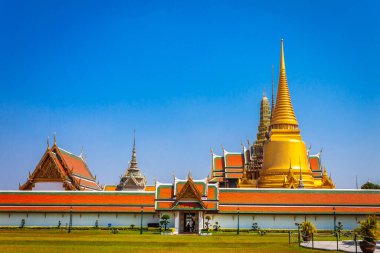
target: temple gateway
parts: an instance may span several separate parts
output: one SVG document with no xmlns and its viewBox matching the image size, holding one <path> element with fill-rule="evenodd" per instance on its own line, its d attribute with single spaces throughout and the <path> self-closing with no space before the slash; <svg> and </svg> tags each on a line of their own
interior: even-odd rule
<svg viewBox="0 0 380 253">
<path fill-rule="evenodd" d="M 57 224 L 69 224 L 73 226 L 123 226 L 138 225 L 141 221 L 144 226 L 158 224 L 163 214 L 170 215 L 169 226 L 175 229 L 175 233 L 199 233 L 205 226 L 206 220 L 212 224 L 217 224 L 222 228 L 252 228 L 253 222 L 262 228 L 285 229 L 294 229 L 295 223 L 310 220 L 320 229 L 334 229 L 337 222 L 341 222 L 347 230 L 357 226 L 357 222 L 367 215 L 380 213 L 380 190 L 347 190 L 335 189 L 335 185 L 321 161 L 321 152 L 312 155 L 303 140 L 292 104 L 286 74 L 283 39 L 281 40 L 280 55 L 280 72 L 276 97 L 274 93 L 274 84 L 272 79 L 272 102 L 264 94 L 260 107 L 260 120 L 256 139 L 253 144 L 243 145 L 239 152 L 229 152 L 223 148 L 221 156 L 212 152 L 211 175 L 201 179 L 193 179 L 190 172 L 187 178 L 181 179 L 174 177 L 172 182 L 165 183 L 155 180 L 154 185 L 147 185 L 147 180 L 138 166 L 135 137 L 133 141 L 132 155 L 125 174 L 120 177 L 120 183 L 116 185 L 101 185 L 87 166 L 85 154 L 76 155 L 59 147 L 55 136 L 53 146 L 48 145 L 35 169 L 19 187 L 18 191 L 0 191 L 0 226 L 19 226 L 22 221 L 28 226 L 57 226 Z"/>
</svg>

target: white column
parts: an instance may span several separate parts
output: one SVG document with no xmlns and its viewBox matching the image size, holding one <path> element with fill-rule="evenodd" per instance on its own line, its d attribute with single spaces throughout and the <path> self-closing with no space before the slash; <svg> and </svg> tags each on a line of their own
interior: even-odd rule
<svg viewBox="0 0 380 253">
<path fill-rule="evenodd" d="M 175 224 L 174 229 L 175 229 L 174 233 L 177 234 L 179 233 L 180 225 L 180 216 L 179 211 L 175 211 L 177 212 L 174 212 L 174 222 Z"/>
<path fill-rule="evenodd" d="M 199 211 L 198 213 L 199 217 L 198 228 L 198 232 L 200 235 L 202 228 L 203 230 L 203 223 L 204 215 L 203 211 Z"/>
</svg>

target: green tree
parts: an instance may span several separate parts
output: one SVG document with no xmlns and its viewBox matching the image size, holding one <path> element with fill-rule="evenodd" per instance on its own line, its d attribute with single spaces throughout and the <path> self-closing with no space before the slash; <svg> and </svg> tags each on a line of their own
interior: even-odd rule
<svg viewBox="0 0 380 253">
<path fill-rule="evenodd" d="M 211 217 L 210 216 L 206 216 L 205 218 L 206 222 L 205 223 L 207 232 L 209 229 L 209 227 L 211 223 L 210 224 Z"/>
<path fill-rule="evenodd" d="M 338 222 L 337 226 L 336 224 L 336 231 L 338 234 L 340 238 L 341 234 L 341 233 L 343 229 L 343 224 L 341 222 Z"/>
<path fill-rule="evenodd" d="M 380 189 L 380 185 L 375 184 L 368 181 L 369 182 L 367 182 L 361 186 L 361 189 Z"/>
<path fill-rule="evenodd" d="M 167 230 L 167 226 L 170 222 L 169 223 L 170 215 L 166 214 L 165 214 L 161 216 L 160 225 L 163 226 L 164 226 L 164 230 L 166 231 Z"/>
</svg>

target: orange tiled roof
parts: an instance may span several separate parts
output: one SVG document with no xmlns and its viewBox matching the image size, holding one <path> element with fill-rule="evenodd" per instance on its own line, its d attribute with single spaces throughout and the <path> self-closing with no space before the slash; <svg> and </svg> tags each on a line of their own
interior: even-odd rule
<svg viewBox="0 0 380 253">
<path fill-rule="evenodd" d="M 321 170 L 319 163 L 319 158 L 317 157 L 310 157 L 310 167 L 312 171 L 316 171 Z"/>
<path fill-rule="evenodd" d="M 331 213 L 334 206 L 337 213 L 348 214 L 357 214 L 380 213 L 380 190 L 344 190 L 270 189 L 219 189 L 217 185 L 208 184 L 207 196 L 201 199 L 207 210 L 212 210 L 224 213 L 235 213 L 239 207 L 239 212 L 254 213 L 299 213 L 308 214 Z M 74 211 L 93 212 L 140 212 L 143 205 L 145 212 L 159 210 L 171 210 L 176 200 L 172 193 L 173 185 L 158 184 L 156 193 L 152 191 L 130 192 L 104 192 L 99 191 L 95 192 L 64 191 L 60 192 L 34 191 L 6 191 L 0 192 L 0 211 L 21 211 L 54 212 L 58 211 L 67 212 L 71 206 Z M 180 200 L 175 208 L 194 208 L 183 204 Z"/>
<path fill-rule="evenodd" d="M 215 157 L 214 160 L 214 171 L 222 171 L 224 170 L 224 166 L 223 165 L 224 161 L 223 157 Z"/>
<path fill-rule="evenodd" d="M 90 179 L 94 179 L 94 178 L 89 170 L 87 166 L 81 157 L 77 156 L 66 151 L 60 148 L 59 147 L 59 151 L 61 152 L 62 157 L 66 163 L 68 167 L 68 168 L 73 170 L 73 174 Z"/>
<path fill-rule="evenodd" d="M 120 211 L 133 212 L 136 210 L 140 211 L 142 206 L 153 210 L 154 204 L 154 192 L 135 192 L 131 193 L 123 192 L 74 192 L 70 191 L 56 192 L 26 191 L 15 191 L 13 192 L 0 192 L 0 210 L 5 211 L 31 211 L 44 210 L 49 211 L 60 210 L 64 211 L 71 207 L 75 210 L 94 211 Z"/>
<path fill-rule="evenodd" d="M 101 187 L 96 183 L 96 179 L 92 175 L 83 159 L 79 156 L 74 155 L 60 148 L 55 143 L 51 149 L 48 147 L 35 169 L 26 182 L 19 188 L 22 190 L 32 190 L 34 183 L 47 181 L 52 182 L 62 182 L 62 186 L 67 190 L 101 190 Z M 49 177 L 45 175 L 49 173 Z"/>
<path fill-rule="evenodd" d="M 225 155 L 225 166 L 228 167 L 244 167 L 244 158 L 243 154 L 236 154 L 230 153 Z"/>
<path fill-rule="evenodd" d="M 333 210 L 331 206 L 229 206 L 219 205 L 219 212 L 224 213 L 236 213 L 239 207 L 239 212 L 244 213 L 244 212 L 249 213 L 266 213 L 289 214 L 310 214 L 310 215 L 314 214 L 327 213 L 332 214 Z M 335 207 L 335 212 L 339 214 L 363 214 L 380 213 L 380 207 L 361 207 L 343 206 Z"/>
<path fill-rule="evenodd" d="M 244 146 L 243 153 L 230 153 L 223 149 L 223 156 L 218 156 L 212 153 L 212 172 L 211 177 L 212 175 L 211 181 L 214 182 L 216 181 L 221 182 L 230 179 L 238 179 L 243 177 L 244 168 L 245 164 L 249 162 L 250 152 Z"/>
<path fill-rule="evenodd" d="M 145 191 L 155 191 L 156 189 L 155 185 L 150 185 L 152 186 L 147 186 L 145 187 Z"/>
<path fill-rule="evenodd" d="M 206 193 L 206 186 L 205 182 L 203 182 L 193 181 L 194 185 L 199 192 L 203 195 L 207 194 Z M 185 185 L 186 183 L 186 181 L 182 181 L 180 182 L 176 182 L 176 195 L 179 194 Z"/>
<path fill-rule="evenodd" d="M 116 187 L 118 186 L 115 185 L 107 185 L 104 187 L 104 191 L 116 191 Z"/>
<path fill-rule="evenodd" d="M 380 193 L 378 190 L 375 195 L 371 191 L 359 190 L 299 190 L 275 189 L 277 190 L 257 189 L 219 189 L 219 196 L 220 204 L 253 204 L 251 203 L 260 204 L 291 205 L 380 205 Z"/>
<path fill-rule="evenodd" d="M 4 206 L 0 206 L 0 211 L 11 212 L 23 212 L 21 211 L 28 212 L 70 212 L 71 207 L 73 212 L 119 212 L 123 213 L 128 212 L 136 213 L 137 212 L 141 212 L 141 206 L 77 206 L 63 205 L 61 206 L 10 206 L 8 207 Z M 143 208 L 144 212 L 150 212 L 154 214 L 155 210 L 154 206 L 144 206 Z"/>
</svg>

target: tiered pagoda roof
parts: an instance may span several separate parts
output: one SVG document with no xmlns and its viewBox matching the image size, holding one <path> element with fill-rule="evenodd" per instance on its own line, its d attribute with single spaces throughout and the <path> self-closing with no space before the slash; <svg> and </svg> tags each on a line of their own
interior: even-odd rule
<svg viewBox="0 0 380 253">
<path fill-rule="evenodd" d="M 101 186 L 96 181 L 96 177 L 94 177 L 90 171 L 82 154 L 78 156 L 63 149 L 58 147 L 58 146 L 54 137 L 54 144 L 51 149 L 49 145 L 46 150 L 40 161 L 25 183 L 18 188 L 21 190 L 33 190 L 36 183 L 61 183 L 64 190 L 82 190 L 97 191 L 102 190 Z"/>
<path fill-rule="evenodd" d="M 264 95 L 261 101 L 260 108 L 260 123 L 259 121 L 258 131 L 255 143 L 253 144 L 251 148 L 253 152 L 252 151 L 253 161 L 253 168 L 255 172 L 254 178 L 257 179 L 259 175 L 259 172 L 262 168 L 263 158 L 263 147 L 266 140 L 266 135 L 268 132 L 271 119 L 271 110 L 268 98 Z"/>
<path fill-rule="evenodd" d="M 218 184 L 213 184 L 208 182 L 207 178 L 199 180 L 193 180 L 189 173 L 188 179 L 182 180 L 174 177 L 174 184 L 167 184 L 156 182 L 156 187 L 155 206 L 156 210 L 218 210 Z"/>
<path fill-rule="evenodd" d="M 243 145 L 243 153 L 233 152 L 228 152 L 223 147 L 223 155 L 221 156 L 217 155 L 212 152 L 212 169 L 211 182 L 220 182 L 224 181 L 228 179 L 240 179 L 243 175 L 245 166 L 249 163 L 250 159 L 250 151 Z"/>
<path fill-rule="evenodd" d="M 121 177 L 120 182 L 117 186 L 116 189 L 118 191 L 144 190 L 146 185 L 146 178 L 140 171 L 138 167 L 137 159 L 136 154 L 136 146 L 135 135 L 134 138 L 132 154 L 132 158 L 128 166 L 128 168 L 124 176 Z"/>
</svg>

